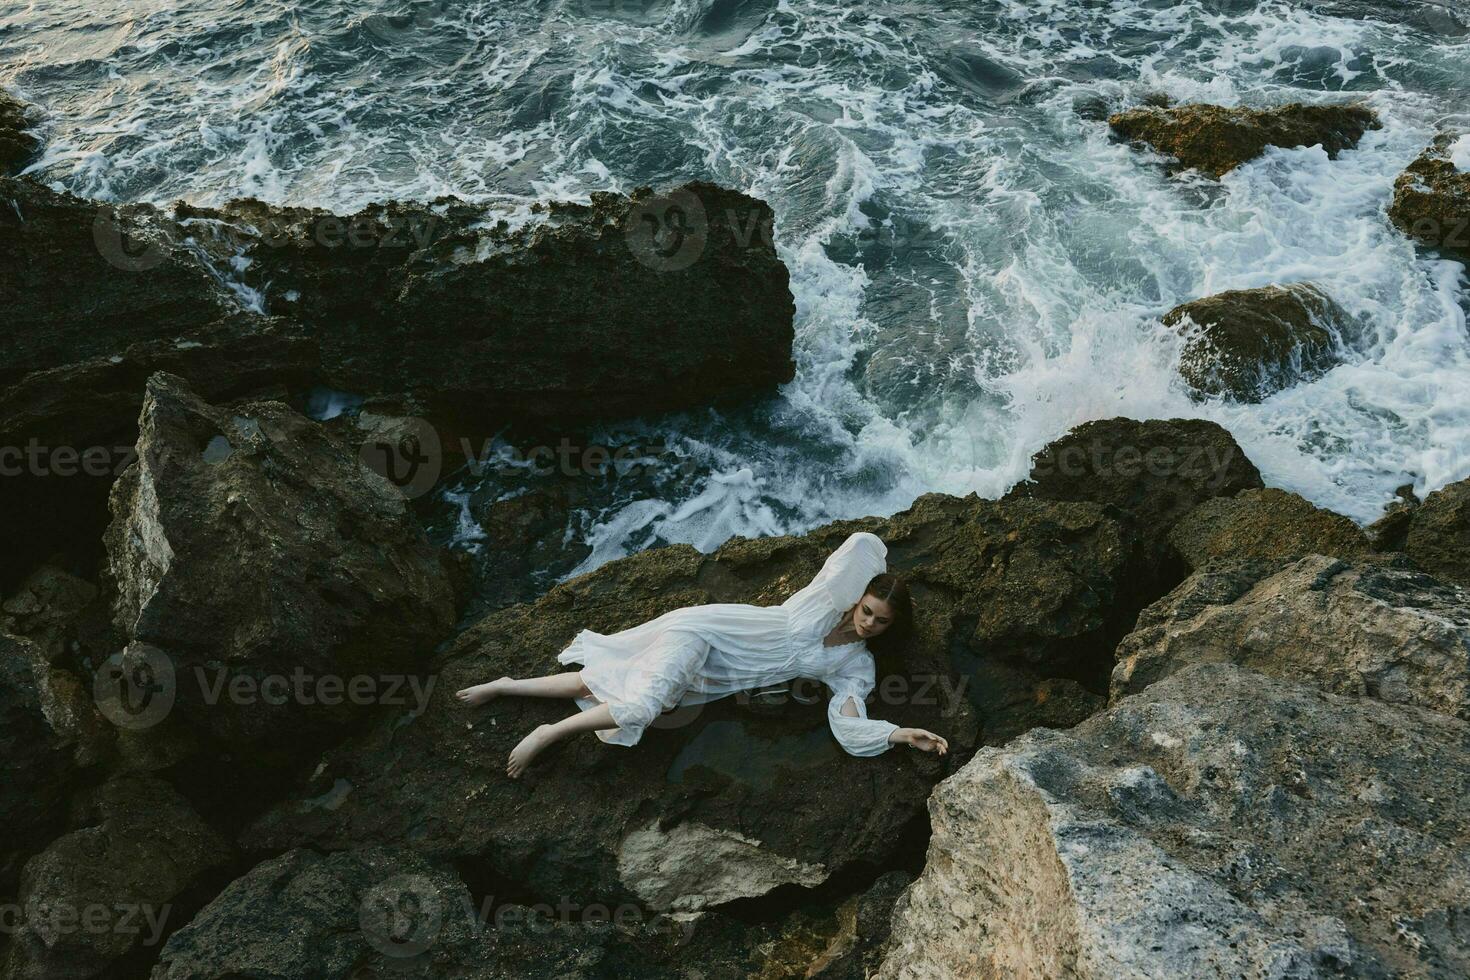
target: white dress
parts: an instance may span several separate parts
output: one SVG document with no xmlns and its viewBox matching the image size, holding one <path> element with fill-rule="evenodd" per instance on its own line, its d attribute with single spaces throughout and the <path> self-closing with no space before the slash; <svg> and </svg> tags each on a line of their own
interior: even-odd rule
<svg viewBox="0 0 1470 980">
<path fill-rule="evenodd" d="M 855 532 L 829 556 L 813 581 L 778 606 L 735 603 L 713 603 L 679 608 L 613 635 L 581 630 L 557 659 L 563 664 L 582 663 L 581 678 L 594 697 L 576 699 L 584 711 L 606 702 L 618 727 L 596 732 L 607 743 L 632 746 L 663 712 L 802 677 L 821 679 L 833 692 L 827 715 L 835 738 L 850 755 L 875 756 L 889 748 L 888 735 L 899 726 L 867 717 L 864 701 L 875 685 L 875 664 L 863 641 L 827 647 L 821 642 L 863 594 L 871 578 L 886 571 L 887 546 L 871 532 Z M 850 698 L 858 717 L 845 716 L 840 711 Z"/>
</svg>

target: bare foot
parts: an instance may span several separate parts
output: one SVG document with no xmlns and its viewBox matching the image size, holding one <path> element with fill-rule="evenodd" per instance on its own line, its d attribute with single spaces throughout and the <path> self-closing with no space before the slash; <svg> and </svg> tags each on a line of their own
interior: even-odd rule
<svg viewBox="0 0 1470 980">
<path fill-rule="evenodd" d="M 505 684 L 513 679 L 509 677 L 503 677 L 495 681 L 469 687 L 458 691 L 455 696 L 460 701 L 473 706 L 477 706 L 487 702 L 500 694 Z"/>
<path fill-rule="evenodd" d="M 556 741 L 550 724 L 542 724 L 524 737 L 510 753 L 507 765 L 507 774 L 512 778 L 518 778 L 542 750 Z"/>
</svg>

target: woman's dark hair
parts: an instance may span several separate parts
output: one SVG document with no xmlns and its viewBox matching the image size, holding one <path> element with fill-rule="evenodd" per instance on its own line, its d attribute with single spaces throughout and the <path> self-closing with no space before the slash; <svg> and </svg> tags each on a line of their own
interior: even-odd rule
<svg viewBox="0 0 1470 980">
<path fill-rule="evenodd" d="M 913 635 L 913 604 L 911 594 L 905 581 L 895 574 L 884 572 L 872 578 L 864 591 L 864 595 L 871 595 L 888 603 L 893 613 L 892 620 L 882 633 L 866 641 L 866 645 L 878 664 L 880 675 L 889 672 L 882 669 L 886 664 L 892 671 L 902 665 Z"/>
</svg>

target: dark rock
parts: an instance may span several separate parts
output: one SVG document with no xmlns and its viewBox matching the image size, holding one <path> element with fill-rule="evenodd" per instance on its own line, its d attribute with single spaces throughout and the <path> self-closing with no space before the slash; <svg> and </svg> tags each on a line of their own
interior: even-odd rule
<svg viewBox="0 0 1470 980">
<path fill-rule="evenodd" d="M 604 980 L 615 977 L 684 980 L 693 967 L 712 980 L 791 975 L 760 970 L 775 956 L 766 952 L 783 938 L 779 925 L 747 923 L 710 913 L 693 922 L 648 913 L 635 906 L 583 902 L 567 895 L 542 902 L 521 901 L 513 891 L 474 891 L 454 870 L 401 847 L 363 847 L 325 855 L 299 848 L 265 861 L 224 889 L 209 906 L 171 937 L 152 973 L 153 980 L 219 980 L 226 977 L 310 977 L 319 980 L 352 980 L 363 977 L 454 977 L 463 980 Z"/>
<path fill-rule="evenodd" d="M 46 715 L 35 672 L 44 662 L 39 649 L 29 641 L 0 633 L 0 773 L 5 789 L 0 795 L 0 820 L 5 828 L 5 840 L 0 849 L 0 897 L 10 895 L 23 860 L 49 838 L 55 826 L 63 821 L 70 782 L 76 770 L 70 746 L 53 728 Z"/>
<path fill-rule="evenodd" d="M 1375 550 L 1382 552 L 1392 552 L 1401 551 L 1405 544 L 1413 513 L 1421 503 L 1414 490 L 1413 484 L 1405 484 L 1395 489 L 1395 499 L 1385 508 L 1383 516 L 1365 529 L 1365 534 Z"/>
<path fill-rule="evenodd" d="M 1470 587 L 1470 478 L 1444 487 L 1428 495 L 1420 506 L 1412 512 L 1408 529 L 1405 535 L 1403 550 L 1419 567 L 1444 580 Z"/>
<path fill-rule="evenodd" d="M 1188 573 L 1167 539 L 1170 529 L 1186 514 L 1204 500 L 1262 487 L 1260 474 L 1229 433 L 1216 424 L 1201 420 L 1136 420 L 1121 418 L 1085 423 L 1044 447 L 1033 457 L 1030 477 L 1007 493 L 1006 498 L 1087 501 L 1125 511 L 1143 542 L 1144 565 L 1136 589 L 1146 596 L 1160 597 Z"/>
<path fill-rule="evenodd" d="M 428 653 L 454 624 L 453 598 L 443 567 L 412 518 L 402 495 L 316 424 L 275 402 L 248 403 L 227 411 L 208 406 L 175 377 L 161 373 L 148 381 L 136 459 L 115 485 L 107 541 L 118 629 L 131 641 L 156 648 L 172 667 L 178 707 L 195 727 L 252 754 L 267 747 L 292 754 L 309 750 L 375 701 L 347 687 L 367 677 L 376 696 L 390 683 L 411 706 L 404 675 L 423 671 Z"/>
<path fill-rule="evenodd" d="M 1206 104 L 1190 104 L 1166 108 L 1144 107 L 1117 113 L 1108 118 L 1111 128 L 1126 139 L 1146 143 L 1162 154 L 1175 157 L 1183 167 L 1197 169 L 1217 178 L 1260 155 L 1269 146 L 1288 148 L 1321 144 L 1331 158 L 1356 144 L 1367 130 L 1382 128 L 1375 113 L 1364 105 L 1312 105 L 1293 103 L 1265 109 L 1229 108 Z"/>
<path fill-rule="evenodd" d="M 1324 693 L 1311 683 L 1265 675 L 1230 663 L 1192 664 L 1065 733 L 1037 729 L 1002 748 L 986 748 L 937 789 L 930 802 L 933 830 L 926 870 L 898 903 L 888 955 L 875 977 L 1070 977 L 1086 980 L 1126 977 L 1456 977 L 1470 972 L 1470 937 L 1463 928 L 1470 863 L 1470 730 L 1464 721 L 1420 708 Z"/>
<path fill-rule="evenodd" d="M 1369 554 L 1373 549 L 1361 528 L 1349 518 L 1314 506 L 1299 495 L 1275 488 L 1245 490 L 1234 497 L 1217 497 L 1204 501 L 1183 517 L 1169 534 L 1169 540 L 1193 572 L 1212 559 L 1236 559 L 1292 557 L 1319 554 L 1349 559 Z"/>
<path fill-rule="evenodd" d="M 216 402 L 261 395 L 272 389 L 304 390 L 316 371 L 315 343 L 287 320 L 236 314 L 189 330 L 186 337 L 138 341 L 112 354 L 81 359 L 55 368 L 34 371 L 0 391 L 0 447 L 13 447 L 10 457 L 0 461 L 0 505 L 11 518 L 7 530 L 17 567 L 61 549 L 82 565 L 94 565 L 101 557 L 100 540 L 107 523 L 107 496 L 116 476 L 131 462 L 137 437 L 137 421 L 147 377 L 162 370 L 184 378 L 202 398 Z"/>
<path fill-rule="evenodd" d="M 0 178 L 0 309 L 6 310 L 6 328 L 0 340 L 0 381 L 8 386 L 31 372 L 119 354 L 138 342 L 190 339 L 200 328 L 235 310 L 235 304 L 217 277 L 183 242 L 184 232 L 150 205 L 111 206 L 59 193 L 27 179 Z"/>
<path fill-rule="evenodd" d="M 1227 397 L 1240 402 L 1256 402 L 1294 383 L 1315 379 L 1341 361 L 1342 339 L 1349 316 L 1317 287 L 1301 283 L 1283 287 L 1277 286 L 1225 292 L 1177 306 L 1163 317 L 1164 325 L 1181 330 L 1191 322 L 1200 329 L 1189 337 L 1181 354 L 1180 373 L 1196 395 Z"/>
<path fill-rule="evenodd" d="M 9 951 L 7 976 L 22 980 L 60 980 L 91 977 L 111 967 L 151 962 L 169 931 L 185 922 L 215 885 L 209 875 L 227 866 L 232 857 L 229 843 L 214 831 L 163 781 L 145 776 L 105 783 L 97 792 L 94 823 L 60 837 L 25 864 L 20 895 L 23 918 Z"/>
<path fill-rule="evenodd" d="M 1312 555 L 1295 561 L 1285 559 L 1220 563 L 1207 566 L 1139 616 L 1138 628 L 1119 645 L 1112 685 L 1114 702 L 1194 663 L 1227 661 L 1276 677 L 1307 680 L 1328 691 L 1424 708 L 1470 721 L 1470 594 L 1414 570 Z"/>
<path fill-rule="evenodd" d="M 837 523 L 802 537 L 731 541 L 709 557 L 679 545 L 634 555 L 557 586 L 536 602 L 500 610 L 479 621 L 443 654 L 429 711 L 406 725 L 384 723 L 333 751 L 293 801 L 277 806 L 243 836 L 258 851 L 404 841 L 430 856 L 473 863 L 500 878 L 524 883 L 534 894 L 633 901 L 663 911 L 674 899 L 643 872 L 640 855 L 654 852 L 679 882 L 680 912 L 763 894 L 783 881 L 810 889 L 859 867 L 882 867 L 908 846 L 929 787 L 944 774 L 943 760 L 895 750 L 873 760 L 848 757 L 831 741 L 824 697 L 809 705 L 787 702 L 784 711 L 746 711 L 735 697 L 673 714 L 631 752 L 584 737 L 563 744 L 520 783 L 503 777 L 504 756 L 527 730 L 568 712 L 567 704 L 509 698 L 480 713 L 454 703 L 453 690 L 490 677 L 556 672 L 554 657 L 581 627 L 612 632 L 678 607 L 709 602 L 777 603 L 808 581 L 826 555 L 853 530 L 872 530 L 890 547 L 890 567 L 908 578 L 918 606 L 915 641 L 905 664 L 879 664 L 908 684 L 873 706 L 873 715 L 943 732 L 957 755 L 976 743 L 978 726 L 962 683 L 984 684 L 984 676 L 956 677 L 995 661 L 1013 662 L 1042 688 L 1048 677 L 1109 667 L 1117 632 L 1132 622 L 1124 599 L 1135 551 L 1127 532 L 1096 505 L 1031 501 L 997 502 L 929 494 L 892 519 Z M 985 726 L 1019 727 L 1003 705 Z"/>
<path fill-rule="evenodd" d="M 1443 133 L 1395 181 L 1393 199 L 1388 210 L 1389 217 L 1396 226 L 1422 244 L 1462 260 L 1470 261 L 1470 173 L 1457 169 L 1450 157 L 1450 150 L 1457 138 L 1455 134 Z"/>
<path fill-rule="evenodd" d="M 332 386 L 367 396 L 408 394 L 444 416 L 494 428 L 509 418 L 574 420 L 662 412 L 757 394 L 791 378 L 794 305 L 787 274 L 769 237 L 772 213 L 766 204 L 735 191 L 696 181 L 658 195 L 644 187 L 627 196 L 597 192 L 589 205 L 553 204 L 522 228 L 488 227 L 487 211 L 447 198 L 427 204 L 377 204 L 349 217 L 238 200 L 218 210 L 180 208 L 182 218 L 225 221 L 231 240 L 251 261 L 243 275 L 262 291 L 271 309 L 301 319 L 320 340 L 325 377 Z"/>
<path fill-rule="evenodd" d="M 26 105 L 0 89 L 0 176 L 8 176 L 23 169 L 40 150 L 40 142 L 31 131 L 32 122 Z"/>
</svg>

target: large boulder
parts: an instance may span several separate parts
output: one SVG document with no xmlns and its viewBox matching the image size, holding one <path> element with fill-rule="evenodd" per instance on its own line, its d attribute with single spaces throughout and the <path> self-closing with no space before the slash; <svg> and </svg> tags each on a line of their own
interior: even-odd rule
<svg viewBox="0 0 1470 980">
<path fill-rule="evenodd" d="M 1292 285 L 1229 291 L 1179 305 L 1163 316 L 1164 325 L 1183 330 L 1193 325 L 1181 353 L 1180 372 L 1192 391 L 1199 396 L 1221 396 L 1241 402 L 1256 402 L 1299 381 L 1312 380 L 1340 362 L 1344 330 L 1348 327 L 1348 315 L 1316 286 L 1300 282 Z"/>
<path fill-rule="evenodd" d="M 1470 588 L 1470 478 L 1446 486 L 1428 495 L 1422 503 L 1410 513 L 1408 529 L 1404 536 L 1403 550 L 1418 566 L 1438 577 Z"/>
<path fill-rule="evenodd" d="M 1180 520 L 1169 533 L 1169 541 L 1194 572 L 1213 559 L 1235 559 L 1297 557 L 1315 553 L 1349 559 L 1373 553 L 1373 548 L 1363 530 L 1348 517 L 1317 507 L 1297 494 L 1275 488 L 1245 490 L 1233 497 L 1215 497 L 1200 503 Z"/>
<path fill-rule="evenodd" d="M 216 211 L 179 207 L 181 221 L 214 219 L 213 228 L 228 230 L 227 251 L 241 248 L 249 263 L 242 275 L 260 290 L 270 308 L 306 322 L 321 341 L 323 373 L 332 386 L 367 396 L 406 394 L 443 416 L 497 429 L 504 418 L 593 419 L 673 410 L 764 392 L 791 378 L 794 306 L 788 275 L 771 242 L 772 211 L 765 203 L 732 190 L 696 181 L 659 194 L 642 187 L 629 195 L 595 192 L 589 205 L 561 203 L 539 206 L 533 220 L 514 228 L 478 207 L 447 198 L 424 205 L 397 203 L 371 206 L 349 217 L 238 200 Z"/>
<path fill-rule="evenodd" d="M 566 895 L 536 901 L 493 882 L 467 882 L 452 868 L 404 848 L 370 846 L 325 855 L 299 848 L 264 861 L 224 889 L 209 905 L 170 938 L 151 974 L 153 980 L 219 980 L 226 977 L 310 978 L 332 980 L 385 976 L 471 980 L 602 980 L 613 977 L 685 980 L 693 973 L 712 978 L 800 976 L 819 952 L 832 946 L 829 964 L 806 975 L 843 980 L 861 980 L 861 964 L 872 955 L 872 937 L 882 935 L 880 917 L 904 879 L 891 876 L 843 906 L 874 931 L 847 936 L 844 922 L 798 914 L 766 923 L 709 913 L 696 924 L 628 905 L 588 902 Z"/>
<path fill-rule="evenodd" d="M 1263 487 L 1259 472 L 1227 430 L 1203 419 L 1141 420 L 1118 418 L 1084 423 L 1034 454 L 1029 478 L 1013 487 L 1005 498 L 1089 502 L 1121 510 L 1141 539 L 1143 563 L 1136 586 L 1138 593 L 1153 598 L 1163 595 L 1188 573 L 1167 537 L 1176 523 L 1202 501 L 1217 497 L 1231 497 L 1243 490 Z"/>
<path fill-rule="evenodd" d="M 0 461 L 0 507 L 9 517 L 7 530 L 16 573 L 33 561 L 63 550 L 80 564 L 93 565 L 101 558 L 100 540 L 107 523 L 107 496 L 117 475 L 131 462 L 137 437 L 137 422 L 147 378 L 161 370 L 184 378 L 201 397 L 216 402 L 304 390 L 316 372 L 316 345 L 298 326 L 281 319 L 235 314 L 192 330 L 183 338 L 141 340 L 111 354 L 91 356 L 59 367 L 33 371 L 0 391 L 0 447 L 14 447 L 16 453 Z M 8 575 L 0 571 L 0 588 L 6 587 Z"/>
<path fill-rule="evenodd" d="M 118 975 L 134 975 L 152 961 L 168 932 L 177 927 L 220 885 L 210 877 L 226 867 L 232 858 L 229 842 L 208 826 L 168 784 L 155 778 L 131 777 L 106 783 L 97 791 L 92 824 L 59 837 L 25 865 L 18 904 L 23 912 L 8 953 L 6 976 L 18 980 L 80 980 L 110 969 Z"/>
<path fill-rule="evenodd" d="M 889 866 L 923 833 L 922 801 L 949 761 L 899 748 L 873 759 L 842 754 L 828 730 L 825 701 L 761 706 L 739 695 L 671 714 L 631 751 L 586 736 L 562 744 L 517 782 L 503 775 L 505 754 L 532 727 L 568 714 L 570 703 L 508 697 L 475 711 L 454 702 L 454 689 L 501 675 L 527 676 L 564 670 L 553 658 L 581 628 L 613 632 L 677 607 L 712 602 L 777 603 L 810 580 L 822 561 L 853 530 L 872 530 L 888 543 L 890 568 L 906 576 L 917 599 L 916 636 L 906 663 L 879 665 L 896 682 L 876 694 L 872 715 L 944 733 L 958 758 L 993 728 L 1012 734 L 1056 691 L 1050 717 L 1068 725 L 1102 704 L 1097 694 L 1082 696 L 1068 673 L 1086 673 L 1097 686 L 1120 630 L 1126 629 L 1136 546 L 1128 531 L 1096 504 L 982 500 L 930 494 L 891 519 L 839 522 L 803 536 L 731 541 L 708 557 L 682 544 L 637 554 L 556 586 L 539 600 L 494 612 L 471 627 L 437 662 L 438 684 L 425 714 L 404 725 L 387 720 L 328 754 L 292 800 L 275 807 L 243 835 L 247 846 L 263 853 L 299 846 L 333 849 L 397 841 L 544 894 L 627 901 L 656 910 L 693 914 L 781 889 L 826 887 L 862 869 Z M 1018 703 L 990 703 L 985 679 L 1003 667 Z"/>
<path fill-rule="evenodd" d="M 23 169 L 40 149 L 40 142 L 32 131 L 33 123 L 29 109 L 25 104 L 0 89 L 0 176 L 8 176 Z"/>
<path fill-rule="evenodd" d="M 107 545 L 117 627 L 139 655 L 165 658 L 155 668 L 172 674 L 176 706 L 195 727 L 243 750 L 305 751 L 393 691 L 409 706 L 407 676 L 425 672 L 428 654 L 454 625 L 454 599 L 443 565 L 417 525 L 402 494 L 316 424 L 277 402 L 248 403 L 225 411 L 204 403 L 177 377 L 160 373 L 148 381 L 135 462 L 121 475 L 112 493 Z"/>
<path fill-rule="evenodd" d="M 1169 107 L 1145 106 L 1113 114 L 1108 121 L 1113 130 L 1126 139 L 1146 143 L 1160 153 L 1176 158 L 1182 167 L 1197 169 L 1216 178 L 1261 155 L 1269 145 L 1286 148 L 1321 145 L 1334 160 L 1342 150 L 1355 146 L 1367 130 L 1382 128 L 1374 111 L 1361 104 L 1317 105 L 1293 103 L 1264 109 L 1230 108 L 1208 104 L 1192 104 Z"/>
<path fill-rule="evenodd" d="M 1111 690 L 1116 701 L 1194 663 L 1227 661 L 1276 677 L 1308 680 L 1322 688 L 1347 695 L 1373 697 L 1386 702 L 1412 705 L 1470 720 L 1470 593 L 1410 569 L 1353 563 L 1314 554 L 1294 561 L 1283 559 L 1218 563 L 1198 572 L 1140 616 L 1137 629 L 1119 645 Z"/>
<path fill-rule="evenodd" d="M 0 339 L 0 382 L 9 385 L 30 373 L 98 357 L 110 357 L 141 341 L 189 341 L 199 329 L 238 308 L 218 276 L 185 243 L 186 232 L 151 205 L 105 205 L 54 191 L 31 180 L 0 177 L 0 309 L 6 310 L 6 329 Z"/>
<path fill-rule="evenodd" d="M 1470 972 L 1470 849 L 1470 729 L 1463 720 L 1414 706 L 1330 694 L 1302 681 L 1273 678 L 1232 663 L 1190 665 L 1066 733 L 1037 728 L 1003 748 L 987 748 L 937 788 L 930 802 L 933 832 L 925 871 L 897 905 L 890 950 L 877 977 L 1072 977 L 1084 980 L 1160 977 L 1458 977 Z"/>
<path fill-rule="evenodd" d="M 1460 135 L 1446 133 L 1438 135 L 1430 146 L 1397 178 L 1388 214 L 1394 224 L 1419 242 L 1463 261 L 1470 261 L 1470 134 Z"/>
</svg>

